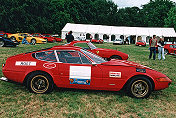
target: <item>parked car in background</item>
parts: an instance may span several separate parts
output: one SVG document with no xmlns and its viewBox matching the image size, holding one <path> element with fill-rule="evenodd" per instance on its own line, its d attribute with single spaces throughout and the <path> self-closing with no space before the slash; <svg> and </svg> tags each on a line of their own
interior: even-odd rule
<svg viewBox="0 0 176 118">
<path fill-rule="evenodd" d="M 140 40 L 136 42 L 136 46 L 144 46 L 145 47 L 146 46 L 146 42 L 141 40 Z"/>
<path fill-rule="evenodd" d="M 103 44 L 105 42 L 103 40 L 98 38 L 99 39 L 91 39 L 90 42 L 95 43 Z"/>
<path fill-rule="evenodd" d="M 39 33 L 32 33 L 34 34 L 30 34 L 35 37 L 39 37 L 44 39 L 48 42 L 56 42 L 56 40 L 55 39 L 51 37 L 47 37 Z"/>
<path fill-rule="evenodd" d="M 44 36 L 48 38 L 51 38 L 58 42 L 63 42 L 63 39 L 62 39 L 58 37 L 53 37 L 52 35 L 48 34 L 41 34 Z"/>
<path fill-rule="evenodd" d="M 34 37 L 31 35 L 27 33 L 18 33 L 14 34 L 9 34 L 8 37 L 19 42 L 23 42 L 22 41 L 25 35 L 26 36 L 26 40 L 30 43 L 33 44 L 40 43 L 44 43 L 48 42 L 44 39 L 39 37 Z"/>
<path fill-rule="evenodd" d="M 165 54 L 172 54 L 176 55 L 176 44 L 165 44 L 164 48 Z"/>
<path fill-rule="evenodd" d="M 0 37 L 8 37 L 9 34 L 11 34 L 11 33 L 7 33 L 3 31 L 0 31 Z"/>
<path fill-rule="evenodd" d="M 120 45 L 124 44 L 123 40 L 121 39 L 116 39 L 113 41 L 113 45 L 115 45 L 120 44 Z"/>
<path fill-rule="evenodd" d="M 75 37 L 74 40 L 77 41 L 86 41 L 86 38 L 84 37 Z"/>
<path fill-rule="evenodd" d="M 152 91 L 165 89 L 170 85 L 172 81 L 165 75 L 157 71 L 150 68 L 131 61 L 121 60 L 112 60 L 107 62 L 102 58 L 88 51 L 81 48 L 75 47 L 56 46 L 51 48 L 27 53 L 20 54 L 7 58 L 6 62 L 7 63 L 3 64 L 2 71 L 5 77 L 9 80 L 21 83 L 27 87 L 29 91 L 34 93 L 41 94 L 51 92 L 54 88 L 54 84 L 58 87 L 70 88 L 81 89 L 100 90 L 117 91 L 124 89 L 127 94 L 132 97 L 139 98 L 148 98 Z"/>
<path fill-rule="evenodd" d="M 128 54 L 121 52 L 117 50 L 107 49 L 102 48 L 98 48 L 90 42 L 88 41 L 73 41 L 68 44 L 65 44 L 65 46 L 78 46 L 84 48 L 82 49 L 87 49 L 87 50 L 108 60 L 114 59 L 127 60 L 128 58 Z"/>
<path fill-rule="evenodd" d="M 15 47 L 18 45 L 20 45 L 18 44 L 20 43 L 15 40 L 9 38 L 1 37 L 0 38 L 0 47 L 10 46 Z"/>
</svg>

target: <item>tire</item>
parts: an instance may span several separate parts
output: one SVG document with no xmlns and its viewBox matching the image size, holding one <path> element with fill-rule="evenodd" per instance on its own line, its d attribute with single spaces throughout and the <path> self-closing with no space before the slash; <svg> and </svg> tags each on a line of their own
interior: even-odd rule
<svg viewBox="0 0 176 118">
<path fill-rule="evenodd" d="M 27 87 L 30 92 L 38 94 L 50 93 L 53 89 L 54 84 L 52 79 L 48 74 L 40 72 L 34 72 L 36 73 L 32 73 L 27 79 Z"/>
<path fill-rule="evenodd" d="M 2 40 L 0 40 L 0 47 L 1 47 L 5 46 L 5 42 Z"/>
<path fill-rule="evenodd" d="M 12 41 L 16 41 L 16 39 L 13 35 L 12 37 L 10 37 Z"/>
<path fill-rule="evenodd" d="M 31 44 L 35 45 L 36 43 L 36 39 L 31 39 Z"/>
<path fill-rule="evenodd" d="M 122 60 L 122 57 L 118 55 L 114 55 L 109 58 L 111 59 L 117 59 Z"/>
<path fill-rule="evenodd" d="M 153 89 L 152 85 L 150 81 L 150 80 L 143 76 L 139 76 L 134 78 L 128 83 L 127 88 L 127 92 L 129 96 L 140 99 L 147 98 L 148 98 L 151 93 Z"/>
<path fill-rule="evenodd" d="M 169 51 L 166 49 L 164 49 L 164 53 L 165 55 L 169 54 Z"/>
<path fill-rule="evenodd" d="M 56 43 L 56 40 L 53 40 L 53 43 Z"/>
</svg>

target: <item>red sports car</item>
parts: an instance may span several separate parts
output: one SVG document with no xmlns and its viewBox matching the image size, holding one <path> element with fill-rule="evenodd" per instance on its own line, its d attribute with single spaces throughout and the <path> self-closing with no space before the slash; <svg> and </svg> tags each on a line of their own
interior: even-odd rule
<svg viewBox="0 0 176 118">
<path fill-rule="evenodd" d="M 114 59 L 127 60 L 128 58 L 128 54 L 115 50 L 110 49 L 98 48 L 90 42 L 88 41 L 72 41 L 71 43 L 64 45 L 67 46 L 75 46 L 84 47 L 82 48 L 86 49 L 91 52 L 100 56 L 101 57 L 102 57 L 108 60 Z"/>
<path fill-rule="evenodd" d="M 45 93 L 53 91 L 53 86 L 68 88 L 87 89 L 97 90 L 101 90 L 118 91 L 124 88 L 130 96 L 138 98 L 146 98 L 150 95 L 153 90 L 160 90 L 169 87 L 171 80 L 165 75 L 152 69 L 130 61 L 118 60 L 105 61 L 104 59 L 88 51 L 78 47 L 55 46 L 51 48 L 38 51 L 31 52 L 25 53 L 10 57 L 6 60 L 6 64 L 3 64 L 3 68 L 2 71 L 5 77 L 10 80 L 22 83 L 32 92 L 37 93 Z"/>
<path fill-rule="evenodd" d="M 63 42 L 63 39 L 56 37 L 54 37 L 49 34 L 41 34 L 44 35 L 46 37 L 55 39 L 57 42 Z"/>
<path fill-rule="evenodd" d="M 30 34 L 33 35 L 35 37 L 40 37 L 47 40 L 47 42 L 56 42 L 56 40 L 54 38 L 45 36 L 40 34 L 41 33 L 32 33 L 34 34 Z"/>
<path fill-rule="evenodd" d="M 144 46 L 145 47 L 146 46 L 146 42 L 141 40 L 140 40 L 136 42 L 136 46 Z"/>
<path fill-rule="evenodd" d="M 98 43 L 101 44 L 99 43 L 103 44 L 105 42 L 101 39 L 91 39 L 90 42 L 94 43 Z"/>
<path fill-rule="evenodd" d="M 166 44 L 164 47 L 165 54 L 172 54 L 176 55 L 176 44 Z"/>
</svg>

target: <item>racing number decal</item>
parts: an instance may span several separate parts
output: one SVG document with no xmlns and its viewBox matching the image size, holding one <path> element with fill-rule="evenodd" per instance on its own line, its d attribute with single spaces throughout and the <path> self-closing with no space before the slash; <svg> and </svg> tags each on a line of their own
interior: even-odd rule
<svg viewBox="0 0 176 118">
<path fill-rule="evenodd" d="M 36 62 L 24 61 L 16 61 L 15 65 L 18 66 L 36 66 Z"/>
<path fill-rule="evenodd" d="M 70 84 L 77 84 L 86 85 L 90 85 L 91 81 L 91 67 L 89 66 L 70 66 L 70 73 L 69 78 Z"/>
</svg>

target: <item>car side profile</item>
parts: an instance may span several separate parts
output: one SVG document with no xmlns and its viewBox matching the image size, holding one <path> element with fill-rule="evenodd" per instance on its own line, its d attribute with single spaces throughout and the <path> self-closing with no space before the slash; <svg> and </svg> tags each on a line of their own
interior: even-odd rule
<svg viewBox="0 0 176 118">
<path fill-rule="evenodd" d="M 18 44 L 20 43 L 15 40 L 8 38 L 0 37 L 0 47 L 10 46 L 15 47 L 18 45 L 20 45 Z"/>
<path fill-rule="evenodd" d="M 90 42 L 94 43 L 103 44 L 105 42 L 103 40 L 98 38 L 99 39 L 91 39 Z"/>
<path fill-rule="evenodd" d="M 141 40 L 140 40 L 136 42 L 136 46 L 144 46 L 145 47 L 146 46 L 146 42 Z"/>
<path fill-rule="evenodd" d="M 127 60 L 129 56 L 128 55 L 128 54 L 121 52 L 117 50 L 110 49 L 98 48 L 90 42 L 88 41 L 72 41 L 71 43 L 64 45 L 67 46 L 78 46 L 88 50 L 89 51 L 99 56 L 108 60 L 115 59 Z"/>
<path fill-rule="evenodd" d="M 176 44 L 166 44 L 164 47 L 165 54 L 171 54 L 176 55 Z"/>
<path fill-rule="evenodd" d="M 23 39 L 26 35 L 26 39 L 29 43 L 33 44 L 40 43 L 41 44 L 46 43 L 46 40 L 42 38 L 38 37 L 34 37 L 31 35 L 27 33 L 17 33 L 15 34 L 9 34 L 8 37 L 19 42 L 22 42 Z"/>
<path fill-rule="evenodd" d="M 56 46 L 54 47 L 37 51 L 20 54 L 7 58 L 6 62 L 3 66 L 2 71 L 5 77 L 10 80 L 24 84 L 28 89 L 31 92 L 39 94 L 51 92 L 53 89 L 54 83 L 57 87 L 72 88 L 80 89 L 99 90 L 118 91 L 124 89 L 131 96 L 137 98 L 146 98 L 155 90 L 160 90 L 169 87 L 171 80 L 165 75 L 157 71 L 147 67 L 134 62 L 123 60 L 116 60 L 106 61 L 102 58 L 86 50 L 76 47 L 72 47 Z"/>
</svg>

